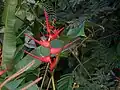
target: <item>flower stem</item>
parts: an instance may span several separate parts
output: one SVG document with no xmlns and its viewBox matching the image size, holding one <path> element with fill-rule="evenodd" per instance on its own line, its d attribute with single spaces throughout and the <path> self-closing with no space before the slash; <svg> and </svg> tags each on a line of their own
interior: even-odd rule
<svg viewBox="0 0 120 90">
<path fill-rule="evenodd" d="M 52 82 L 53 90 L 57 90 L 55 88 L 54 76 L 54 73 L 52 72 L 51 76 Z"/>
<path fill-rule="evenodd" d="M 34 81 L 23 88 L 20 90 L 26 90 L 30 87 L 37 83 L 38 82 L 43 78 L 41 77 L 39 78 L 38 78 Z"/>
<path fill-rule="evenodd" d="M 51 82 L 51 77 L 50 79 L 46 90 L 48 90 L 50 86 Z"/>
<path fill-rule="evenodd" d="M 49 66 L 49 63 L 48 63 L 46 68 L 45 73 L 43 77 L 42 83 L 40 89 L 41 90 L 42 90 L 42 89 L 45 79 Z"/>
<path fill-rule="evenodd" d="M 14 74 L 8 78 L 1 84 L 0 85 L 0 90 L 1 90 L 1 89 L 6 83 L 20 75 L 26 71 L 35 64 L 35 61 L 34 60 L 32 61 L 27 65 Z"/>
</svg>

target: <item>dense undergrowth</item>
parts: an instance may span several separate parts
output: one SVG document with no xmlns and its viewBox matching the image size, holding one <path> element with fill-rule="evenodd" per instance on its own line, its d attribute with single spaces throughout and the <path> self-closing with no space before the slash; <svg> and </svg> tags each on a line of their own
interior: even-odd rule
<svg viewBox="0 0 120 90">
<path fill-rule="evenodd" d="M 27 90 L 39 90 L 42 86 L 43 90 L 44 90 L 48 87 L 51 90 L 56 86 L 56 90 L 119 90 L 120 72 L 120 30 L 120 11 L 119 13 L 120 7 L 120 0 L 5 0 L 4 2 L 0 1 L 0 8 L 4 8 L 0 10 L 0 41 L 1 43 L 0 48 L 2 48 L 2 59 L 0 57 L 0 62 L 2 61 L 1 70 L 7 70 L 7 72 L 0 76 L 0 80 L 1 86 L 7 78 L 13 77 L 14 74 L 17 74 L 22 67 L 23 69 L 19 74 L 23 71 L 22 74 L 7 81 L 3 86 L 2 90 L 20 90 L 24 87 L 38 79 L 40 80 L 40 81 L 33 85 Z M 49 50 L 46 48 L 41 46 L 23 34 L 26 33 L 31 36 L 40 41 L 40 37 L 47 34 L 45 25 L 44 9 L 48 13 L 49 17 L 50 24 L 51 24 L 58 28 L 64 27 L 64 30 L 57 39 L 52 41 L 51 45 L 56 48 L 58 47 L 62 47 L 63 43 L 65 45 L 71 42 L 73 43 L 59 55 L 59 61 L 57 65 L 54 69 L 54 83 L 51 79 L 51 75 L 52 76 L 50 72 L 47 64 L 42 62 L 35 59 L 34 64 L 32 61 L 34 58 L 23 52 L 26 50 L 40 56 L 42 55 L 45 56 L 49 54 Z M 73 42 L 76 38 L 80 38 L 80 40 Z M 27 66 L 31 68 L 27 70 L 24 66 Z M 44 78 L 41 80 L 40 79 L 38 77 Z"/>
</svg>

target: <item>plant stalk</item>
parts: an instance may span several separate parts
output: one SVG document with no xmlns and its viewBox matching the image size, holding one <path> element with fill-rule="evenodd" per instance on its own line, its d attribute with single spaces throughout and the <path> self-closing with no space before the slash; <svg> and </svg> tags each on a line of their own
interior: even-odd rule
<svg viewBox="0 0 120 90">
<path fill-rule="evenodd" d="M 52 71 L 51 78 L 52 82 L 53 90 L 57 90 L 55 88 L 54 76 L 54 73 Z"/>
<path fill-rule="evenodd" d="M 40 89 L 41 90 L 42 90 L 42 89 L 45 79 L 49 66 L 49 63 L 48 63 L 46 68 L 45 73 L 43 77 L 42 83 Z"/>
</svg>

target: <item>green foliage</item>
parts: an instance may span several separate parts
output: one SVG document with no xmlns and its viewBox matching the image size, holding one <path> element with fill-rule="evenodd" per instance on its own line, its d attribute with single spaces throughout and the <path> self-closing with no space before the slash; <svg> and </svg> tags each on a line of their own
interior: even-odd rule
<svg viewBox="0 0 120 90">
<path fill-rule="evenodd" d="M 32 57 L 28 55 L 26 56 L 15 65 L 15 67 L 17 71 L 27 65 L 27 64 L 33 60 L 33 57 Z M 38 56 L 42 56 L 46 54 L 46 57 L 49 53 L 47 48 L 45 51 L 45 47 L 43 51 L 43 47 L 39 46 L 41 47 L 39 47 L 32 51 L 33 54 L 37 56 L 38 54 Z M 38 67 L 41 63 L 41 61 L 37 60 L 35 60 L 35 62 L 34 66 L 29 70 L 33 70 Z"/>
<path fill-rule="evenodd" d="M 38 90 L 38 87 L 35 83 L 34 85 L 27 89 L 28 90 Z M 21 86 L 16 89 L 17 90 L 21 90 L 21 88 L 22 88 L 29 84 L 33 82 L 34 81 L 30 81 Z"/>
<path fill-rule="evenodd" d="M 12 90 L 16 90 L 17 88 L 21 83 L 24 79 L 18 79 L 20 80 L 15 80 L 10 82 L 5 85 L 6 88 L 7 86 L 7 89 Z"/>
<path fill-rule="evenodd" d="M 0 12 L 0 26 L 1 28 L 2 20 L 2 15 L 4 8 L 4 2 L 1 0 L 0 3 L 0 9 L 1 7 Z"/>
<path fill-rule="evenodd" d="M 117 46 L 117 52 L 120 57 L 120 42 Z"/>
<path fill-rule="evenodd" d="M 64 25 L 65 31 L 60 35 L 59 40 L 55 40 L 51 42 L 53 47 L 61 47 L 69 42 L 73 40 L 73 38 L 84 36 L 79 41 L 74 43 L 73 45 L 60 55 L 60 68 L 56 68 L 55 72 L 60 72 L 60 79 L 55 79 L 55 83 L 57 80 L 56 88 L 59 90 L 73 90 L 73 88 L 76 90 L 110 90 L 112 86 L 112 88 L 116 88 L 115 84 L 115 80 L 111 77 L 111 72 L 115 74 L 113 71 L 114 68 L 120 68 L 120 42 L 119 44 L 120 38 L 119 32 L 120 24 L 119 26 L 120 20 L 120 12 L 119 14 L 120 0 L 38 0 L 40 1 L 34 0 L 5 0 L 4 16 L 3 14 L 5 27 L 1 31 L 0 27 L 0 33 L 4 29 L 3 56 L 3 61 L 2 65 L 11 68 L 13 63 L 13 71 L 9 72 L 5 75 L 0 78 L 0 82 L 3 82 L 7 75 L 9 77 L 9 73 L 14 73 L 22 68 L 34 59 L 30 56 L 24 54 L 23 50 L 26 49 L 35 55 L 41 56 L 45 56 L 49 55 L 49 50 L 41 46 L 39 47 L 34 43 L 28 40 L 24 39 L 25 38 L 23 34 L 29 32 L 33 34 L 34 38 L 39 39 L 41 38 L 39 37 L 47 32 L 43 25 L 45 20 L 43 16 L 44 15 L 43 11 L 44 7 L 50 16 L 50 23 L 55 18 L 58 20 L 55 26 L 59 26 Z M 46 66 L 39 61 L 35 59 L 35 64 L 27 71 L 21 75 L 16 79 L 7 83 L 4 88 L 8 87 L 7 88 L 11 90 L 19 90 L 33 81 L 36 78 L 40 76 L 45 73 Z M 27 90 L 38 90 L 40 84 L 36 84 L 31 87 Z M 46 88 L 48 84 L 50 78 L 48 73 L 44 84 L 44 88 Z M 0 8 L 4 6 L 4 5 L 0 3 Z M 0 18 L 1 16 L 1 12 L 2 8 L 0 11 Z M 54 77 L 59 77 L 59 74 Z M 0 42 L 1 40 L 1 33 L 0 35 Z M 36 46 L 32 46 L 33 43 Z M 62 59 L 64 62 L 61 63 Z M 76 83 L 76 86 L 73 85 Z M 1 26 L 1 20 L 0 23 Z"/>
<path fill-rule="evenodd" d="M 51 41 L 51 46 L 55 48 L 62 48 L 64 44 L 65 43 L 61 40 L 56 40 L 58 39 Z"/>
<path fill-rule="evenodd" d="M 73 38 L 76 37 L 81 36 L 85 37 L 86 36 L 84 30 L 84 21 L 80 26 L 72 29 L 73 28 L 70 28 L 67 34 L 68 36 L 72 36 Z"/>
<path fill-rule="evenodd" d="M 14 0 L 6 0 L 6 3 L 4 11 L 4 17 L 3 15 L 5 25 L 4 36 L 3 49 L 3 53 L 2 66 L 3 64 L 5 68 L 6 67 L 10 69 L 13 68 L 12 65 L 16 48 L 16 37 L 15 28 L 14 30 L 16 20 L 15 13 L 16 8 L 17 4 L 18 1 L 16 0 L 12 1 Z"/>
<path fill-rule="evenodd" d="M 60 77 L 62 78 L 59 80 L 58 79 L 57 90 L 72 90 L 73 78 L 72 74 L 66 74 Z"/>
</svg>

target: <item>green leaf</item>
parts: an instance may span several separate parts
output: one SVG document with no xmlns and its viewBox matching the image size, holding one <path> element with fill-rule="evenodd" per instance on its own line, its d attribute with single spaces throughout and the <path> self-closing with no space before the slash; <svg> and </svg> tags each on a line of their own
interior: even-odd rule
<svg viewBox="0 0 120 90">
<path fill-rule="evenodd" d="M 65 41 L 64 42 L 64 44 L 66 44 L 72 40 L 74 39 L 69 36 L 63 35 L 62 34 L 59 38 L 59 40 Z"/>
<path fill-rule="evenodd" d="M 62 76 L 60 80 L 58 80 L 57 86 L 57 90 L 72 90 L 73 77 L 72 74 L 66 74 Z"/>
<path fill-rule="evenodd" d="M 85 27 L 84 23 L 85 25 L 84 21 L 79 27 L 73 28 L 72 28 L 68 31 L 67 36 L 72 36 L 73 38 L 76 37 L 81 36 L 86 37 L 84 30 L 84 25 Z"/>
<path fill-rule="evenodd" d="M 17 50 L 15 56 L 14 55 L 15 62 L 16 62 L 20 61 L 23 57 L 24 56 L 24 52 L 21 50 Z"/>
<path fill-rule="evenodd" d="M 61 52 L 60 57 L 68 57 L 69 56 L 69 52 Z"/>
<path fill-rule="evenodd" d="M 3 48 L 3 59 L 2 57 L 3 61 L 2 59 L 2 65 L 5 69 L 6 66 L 7 68 L 12 69 L 13 62 L 13 58 L 16 50 L 16 37 L 15 28 L 14 30 L 16 20 L 15 13 L 16 8 L 18 1 L 19 0 L 6 0 L 6 5 L 5 6 L 4 13 L 3 17 L 5 25 L 4 35 Z"/>
<path fill-rule="evenodd" d="M 56 40 L 51 41 L 51 46 L 55 48 L 58 48 L 63 47 L 64 43 L 62 40 L 54 39 Z"/>
<path fill-rule="evenodd" d="M 21 83 L 24 79 L 24 78 L 21 79 L 12 81 L 6 84 L 5 87 L 6 87 L 10 90 L 16 90 L 16 89 Z"/>
<path fill-rule="evenodd" d="M 24 22 L 21 20 L 24 20 L 26 15 L 26 11 L 22 9 L 18 8 L 17 12 L 15 14 L 17 18 L 16 19 L 15 27 L 15 31 L 19 31 L 18 30 Z"/>
<path fill-rule="evenodd" d="M 34 85 L 28 88 L 27 90 L 39 90 L 38 86 L 36 85 L 38 84 L 34 84 Z M 15 90 L 20 90 L 24 87 L 33 82 L 34 81 L 29 81 L 31 82 L 25 83 L 25 84 L 21 86 L 17 89 Z"/>
<path fill-rule="evenodd" d="M 22 68 L 33 60 L 35 60 L 35 64 L 28 70 L 33 70 L 41 64 L 41 61 L 35 59 L 29 55 L 26 55 L 24 58 L 15 65 L 16 70 L 18 70 Z M 39 47 L 38 47 L 34 50 L 29 53 L 31 53 L 37 56 L 45 56 L 49 55 L 49 50 L 48 49 L 41 46 Z"/>
<path fill-rule="evenodd" d="M 43 56 L 48 56 L 50 52 L 49 48 L 46 48 L 42 46 L 40 46 L 38 51 L 37 49 L 38 52 L 36 53 L 39 53 Z"/>
</svg>

